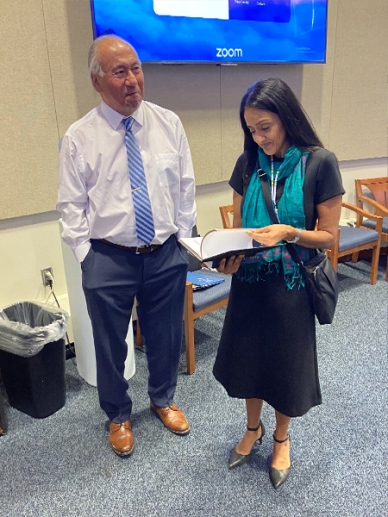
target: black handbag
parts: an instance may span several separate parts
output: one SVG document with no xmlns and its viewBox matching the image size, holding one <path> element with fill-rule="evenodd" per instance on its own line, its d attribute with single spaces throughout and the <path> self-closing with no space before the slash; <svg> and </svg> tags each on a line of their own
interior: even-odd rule
<svg viewBox="0 0 388 517">
<path fill-rule="evenodd" d="M 310 295 L 315 314 L 320 325 L 331 324 L 333 320 L 338 299 L 339 285 L 337 274 L 332 265 L 325 251 L 318 251 L 317 255 L 312 258 L 305 263 L 297 255 L 295 247 L 291 244 L 287 242 L 286 247 L 293 259 L 298 265 L 305 281 L 307 291 Z"/>
<path fill-rule="evenodd" d="M 317 254 L 305 263 L 300 259 L 293 244 L 285 243 L 286 247 L 292 258 L 298 265 L 305 282 L 307 291 L 310 297 L 315 314 L 320 324 L 331 324 L 333 320 L 338 299 L 339 285 L 337 274 L 332 265 L 324 250 L 317 250 Z M 270 197 L 268 182 L 266 174 L 260 169 L 259 175 L 268 212 L 274 224 L 280 224 L 274 210 Z M 283 188 L 277 197 L 276 202 L 281 198 Z"/>
</svg>

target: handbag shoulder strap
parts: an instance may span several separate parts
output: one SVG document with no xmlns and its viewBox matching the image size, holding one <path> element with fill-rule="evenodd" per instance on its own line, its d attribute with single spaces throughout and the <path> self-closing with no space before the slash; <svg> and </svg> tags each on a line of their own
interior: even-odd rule
<svg viewBox="0 0 388 517">
<path fill-rule="evenodd" d="M 275 224 L 279 224 L 279 222 L 274 209 L 272 201 L 270 197 L 270 193 L 268 183 L 267 175 L 261 168 L 258 172 L 262 187 L 263 194 L 267 209 L 269 215 L 274 225 Z M 279 197 L 277 193 L 277 203 L 280 198 L 283 192 L 279 195 Z M 282 191 L 285 188 L 283 187 Z"/>
<path fill-rule="evenodd" d="M 271 200 L 267 177 L 266 173 L 260 169 L 259 173 L 259 177 L 261 182 L 263 193 L 264 198 L 267 208 L 269 214 L 273 224 L 279 224 L 279 222 L 273 207 L 273 204 Z M 293 260 L 299 265 L 303 263 L 299 257 L 293 244 L 285 242 L 285 245 Z M 282 188 L 280 194 L 276 196 L 277 203 L 283 193 L 284 187 L 284 182 Z"/>
<path fill-rule="evenodd" d="M 259 168 L 258 169 L 258 174 L 261 181 L 262 186 L 265 200 L 268 208 L 268 202 L 272 208 L 272 204 L 270 198 L 268 183 L 268 178 L 266 172 Z M 280 199 L 283 195 L 285 182 L 285 177 L 277 182 L 276 197 L 276 203 L 278 204 Z M 273 221 L 273 215 L 275 215 L 277 221 L 276 215 L 272 209 L 272 215 L 269 211 L 269 213 Z"/>
</svg>

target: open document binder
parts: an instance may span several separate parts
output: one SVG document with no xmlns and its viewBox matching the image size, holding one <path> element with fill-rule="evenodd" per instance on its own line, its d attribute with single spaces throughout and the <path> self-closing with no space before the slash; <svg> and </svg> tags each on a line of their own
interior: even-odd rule
<svg viewBox="0 0 388 517">
<path fill-rule="evenodd" d="M 258 252 L 267 250 L 270 247 L 261 246 L 246 233 L 252 229 L 242 228 L 236 228 L 234 229 L 214 229 L 208 232 L 202 237 L 180 238 L 179 241 L 189 252 L 203 262 L 213 262 L 212 267 L 216 267 L 221 259 L 239 255 L 243 255 L 249 257 L 257 254 Z"/>
</svg>

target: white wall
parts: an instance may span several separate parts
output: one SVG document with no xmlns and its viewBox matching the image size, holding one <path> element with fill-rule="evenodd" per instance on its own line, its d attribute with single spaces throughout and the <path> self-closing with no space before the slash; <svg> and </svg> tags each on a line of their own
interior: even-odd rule
<svg viewBox="0 0 388 517">
<path fill-rule="evenodd" d="M 41 269 L 52 266 L 54 277 L 54 290 L 61 306 L 68 311 L 67 289 L 62 254 L 57 211 L 47 213 L 0 221 L 0 307 L 21 301 L 43 301 L 55 305 L 55 300 L 52 295 L 48 298 L 51 292 L 49 288 L 42 287 Z M 72 332 L 70 323 L 68 331 Z"/>
<path fill-rule="evenodd" d="M 62 253 L 57 211 L 42 214 L 0 221 L 0 307 L 21 301 L 46 301 L 51 291 L 43 287 L 40 270 L 52 266 L 54 275 L 54 291 L 61 305 L 65 310 L 69 310 L 67 296 L 67 290 Z M 225 204 L 230 204 L 232 200 L 232 191 L 226 181 L 216 184 L 197 186 L 198 231 L 202 234 L 213 228 L 222 226 L 218 206 Z M 347 192 L 343 199 L 349 202 L 354 202 L 354 179 L 364 177 L 380 177 L 388 175 L 388 162 L 386 158 L 357 161 L 349 161 L 340 163 L 344 186 Z M 342 216 L 345 220 L 351 215 L 344 211 Z M 71 323 L 68 330 L 69 337 L 72 341 Z M 56 304 L 52 295 L 48 301 L 52 304 Z"/>
</svg>

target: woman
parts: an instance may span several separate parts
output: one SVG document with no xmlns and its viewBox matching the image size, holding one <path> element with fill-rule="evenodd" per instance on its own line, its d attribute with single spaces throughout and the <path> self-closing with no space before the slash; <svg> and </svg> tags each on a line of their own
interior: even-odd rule
<svg viewBox="0 0 388 517">
<path fill-rule="evenodd" d="M 221 261 L 219 271 L 233 275 L 229 302 L 213 373 L 231 397 L 246 399 L 247 429 L 241 440 L 232 451 L 228 463 L 230 469 L 245 464 L 256 440 L 261 444 L 265 431 L 261 418 L 263 400 L 275 409 L 276 427 L 273 433 L 273 451 L 269 475 L 275 489 L 287 480 L 291 470 L 289 425 L 292 417 L 302 416 L 312 407 L 321 404 L 321 395 L 318 377 L 314 313 L 299 270 L 287 251 L 284 242 L 292 242 L 300 256 L 304 261 L 313 256 L 316 248 L 331 248 L 335 241 L 340 217 L 343 189 L 337 160 L 333 154 L 325 149 L 291 89 L 281 79 L 268 79 L 253 83 L 241 100 L 240 119 L 244 134 L 244 153 L 239 157 L 229 183 L 233 187 L 234 227 L 255 228 L 248 234 L 263 246 L 271 246 L 270 250 L 258 253 L 253 260 L 236 257 Z M 273 224 L 265 204 L 260 175 L 267 175 L 273 206 L 280 224 Z"/>
</svg>

